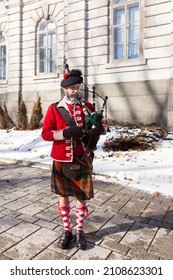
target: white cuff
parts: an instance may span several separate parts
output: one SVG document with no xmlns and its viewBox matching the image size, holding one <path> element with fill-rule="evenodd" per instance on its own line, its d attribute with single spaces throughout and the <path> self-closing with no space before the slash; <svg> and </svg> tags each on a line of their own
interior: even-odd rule
<svg viewBox="0 0 173 280">
<path fill-rule="evenodd" d="M 63 130 L 58 131 L 54 132 L 53 136 L 54 138 L 54 140 L 63 140 L 64 139 L 63 134 Z"/>
</svg>

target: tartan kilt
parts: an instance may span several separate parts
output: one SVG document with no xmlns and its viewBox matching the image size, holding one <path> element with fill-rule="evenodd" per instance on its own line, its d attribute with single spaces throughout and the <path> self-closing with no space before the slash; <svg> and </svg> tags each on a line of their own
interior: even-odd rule
<svg viewBox="0 0 173 280">
<path fill-rule="evenodd" d="M 92 158 L 91 156 L 87 156 L 84 161 L 83 159 L 84 164 L 81 164 L 81 176 L 78 178 L 74 179 L 70 179 L 64 176 L 63 172 L 62 171 L 62 162 L 54 161 L 56 160 L 53 161 L 51 177 L 51 191 L 59 195 L 66 196 L 74 196 L 79 200 L 88 200 L 94 197 L 93 189 L 92 170 L 93 166 L 92 165 Z"/>
</svg>

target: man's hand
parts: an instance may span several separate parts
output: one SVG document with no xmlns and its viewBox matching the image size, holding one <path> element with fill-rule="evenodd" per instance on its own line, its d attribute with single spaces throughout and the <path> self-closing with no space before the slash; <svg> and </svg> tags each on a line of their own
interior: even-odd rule
<svg viewBox="0 0 173 280">
<path fill-rule="evenodd" d="M 79 137 L 77 138 L 81 138 L 84 134 L 83 129 L 81 127 L 73 126 L 75 127 L 70 127 L 63 130 L 63 136 L 66 138 L 70 138 L 74 136 Z"/>
<path fill-rule="evenodd" d="M 91 129 L 88 131 L 89 135 L 93 138 L 95 137 L 99 137 L 104 131 L 104 129 L 103 125 L 100 125 L 96 127 Z"/>
</svg>

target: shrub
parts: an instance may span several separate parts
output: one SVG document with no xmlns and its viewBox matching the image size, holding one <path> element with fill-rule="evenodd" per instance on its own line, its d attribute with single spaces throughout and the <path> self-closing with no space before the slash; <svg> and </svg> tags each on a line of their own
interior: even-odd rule
<svg viewBox="0 0 173 280">
<path fill-rule="evenodd" d="M 1 106 L 0 107 L 0 129 L 6 129 L 7 127 L 7 123 L 6 119 L 5 114 Z"/>
<path fill-rule="evenodd" d="M 40 103 L 41 98 L 39 96 L 37 100 L 34 104 L 32 112 L 30 121 L 29 125 L 29 129 L 32 130 L 40 128 L 41 125 L 40 122 L 43 117 L 41 105 L 41 101 Z"/>
<path fill-rule="evenodd" d="M 28 128 L 28 123 L 27 112 L 25 104 L 23 100 L 21 99 L 19 106 L 18 112 L 17 115 L 17 129 L 20 130 L 27 130 Z"/>
</svg>

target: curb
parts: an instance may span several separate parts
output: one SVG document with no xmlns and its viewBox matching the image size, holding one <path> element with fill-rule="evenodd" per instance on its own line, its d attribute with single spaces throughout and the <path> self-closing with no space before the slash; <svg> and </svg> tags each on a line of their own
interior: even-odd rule
<svg viewBox="0 0 173 280">
<path fill-rule="evenodd" d="M 20 160 L 12 159 L 8 158 L 0 157 L 0 162 L 2 162 L 8 164 L 20 164 L 29 166 L 36 167 L 44 169 L 51 169 L 51 164 L 46 164 L 37 162 L 33 162 Z"/>
</svg>

